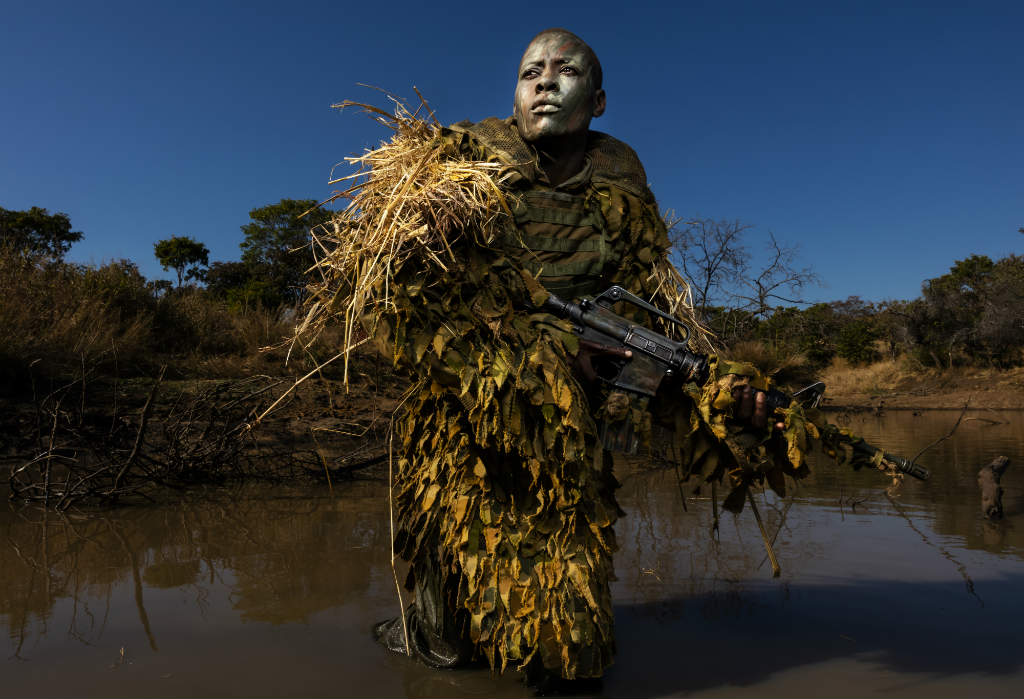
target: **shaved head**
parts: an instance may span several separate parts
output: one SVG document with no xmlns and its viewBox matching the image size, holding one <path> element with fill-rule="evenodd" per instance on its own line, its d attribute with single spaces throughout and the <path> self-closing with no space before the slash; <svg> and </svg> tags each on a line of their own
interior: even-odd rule
<svg viewBox="0 0 1024 699">
<path fill-rule="evenodd" d="M 600 87 L 602 79 L 600 64 L 591 48 L 576 35 L 563 29 L 554 28 L 545 30 L 534 37 L 527 47 L 520 61 L 514 104 L 514 114 L 521 136 L 528 142 L 547 140 L 550 148 L 551 138 L 566 143 L 585 140 L 590 121 L 604 112 L 606 102 L 605 93 Z"/>
</svg>

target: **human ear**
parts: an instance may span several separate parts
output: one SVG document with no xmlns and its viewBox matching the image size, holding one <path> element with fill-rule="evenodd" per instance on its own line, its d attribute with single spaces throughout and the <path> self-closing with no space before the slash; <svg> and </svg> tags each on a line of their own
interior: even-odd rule
<svg viewBox="0 0 1024 699">
<path fill-rule="evenodd" d="M 606 108 L 606 95 L 604 89 L 598 89 L 594 95 L 594 108 L 592 114 L 593 117 L 600 117 L 604 112 Z"/>
</svg>

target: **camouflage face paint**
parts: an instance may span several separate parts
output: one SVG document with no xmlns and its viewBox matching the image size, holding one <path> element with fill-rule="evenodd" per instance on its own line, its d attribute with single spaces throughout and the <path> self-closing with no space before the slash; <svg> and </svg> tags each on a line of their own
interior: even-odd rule
<svg viewBox="0 0 1024 699">
<path fill-rule="evenodd" d="M 592 118 L 603 114 L 605 103 L 604 90 L 593 89 L 592 69 L 586 48 L 573 39 L 557 33 L 540 35 L 528 46 L 521 61 L 515 95 L 514 113 L 523 140 L 530 142 L 585 133 Z"/>
</svg>

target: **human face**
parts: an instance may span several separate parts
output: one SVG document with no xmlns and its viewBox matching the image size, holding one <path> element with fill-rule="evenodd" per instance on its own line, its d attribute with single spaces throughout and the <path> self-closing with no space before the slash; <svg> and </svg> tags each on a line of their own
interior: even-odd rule
<svg viewBox="0 0 1024 699">
<path fill-rule="evenodd" d="M 605 107 L 605 91 L 592 89 L 591 67 L 584 47 L 570 37 L 553 33 L 540 36 L 528 46 L 521 61 L 515 95 L 514 113 L 520 133 L 526 142 L 577 135 L 587 131 L 591 119 L 602 114 Z"/>
</svg>

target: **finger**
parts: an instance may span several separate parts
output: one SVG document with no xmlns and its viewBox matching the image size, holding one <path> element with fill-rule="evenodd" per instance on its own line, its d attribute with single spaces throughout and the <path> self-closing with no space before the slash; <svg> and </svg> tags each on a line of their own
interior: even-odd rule
<svg viewBox="0 0 1024 699">
<path fill-rule="evenodd" d="M 767 423 L 768 404 L 767 399 L 767 394 L 762 391 L 756 391 L 755 406 L 751 420 L 751 424 L 756 428 L 762 429 L 766 427 Z"/>
<path fill-rule="evenodd" d="M 734 398 L 739 402 L 736 411 L 736 415 L 739 420 L 745 422 L 749 422 L 753 413 L 754 405 L 754 398 L 753 389 L 748 385 L 734 393 Z M 740 393 L 737 399 L 735 393 Z"/>
</svg>

